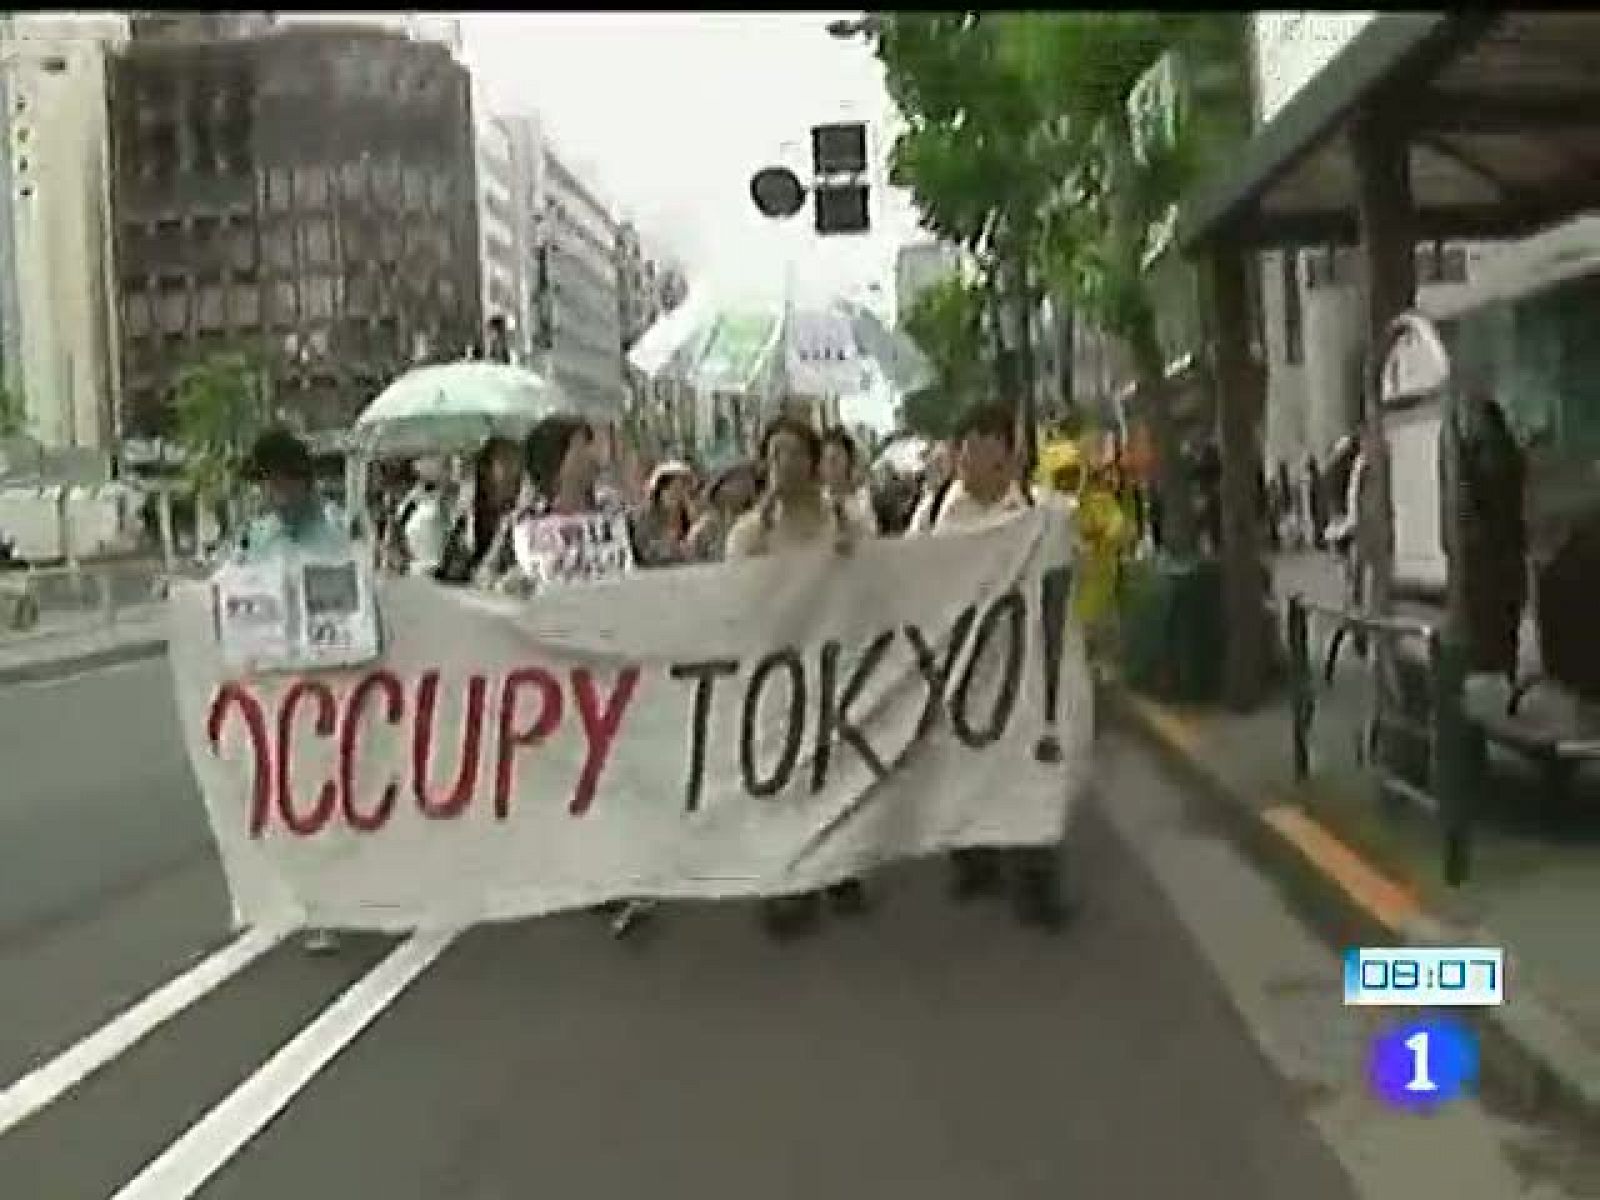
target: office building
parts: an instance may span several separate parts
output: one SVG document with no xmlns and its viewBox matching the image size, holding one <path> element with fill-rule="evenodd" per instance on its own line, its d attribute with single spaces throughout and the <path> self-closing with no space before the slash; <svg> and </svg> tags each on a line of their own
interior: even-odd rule
<svg viewBox="0 0 1600 1200">
<path fill-rule="evenodd" d="M 170 389 L 179 370 L 225 349 L 247 348 L 260 358 L 272 415 L 312 429 L 344 427 L 378 388 L 414 362 L 466 353 L 482 335 L 480 257 L 471 103 L 467 72 L 446 47 L 368 25 L 313 24 L 280 26 L 248 36 L 133 40 L 111 62 L 114 241 L 120 336 L 117 347 L 127 432 L 152 436 L 171 431 Z"/>
<path fill-rule="evenodd" d="M 129 22 L 124 15 L 17 14 L 6 19 L 0 41 L 6 69 L 0 73 L 0 116 L 8 152 L 0 160 L 0 352 L 6 390 L 22 402 L 24 431 L 48 448 L 107 454 L 115 440 L 119 381 L 110 348 L 115 338 L 115 320 L 109 278 L 107 59 L 128 38 Z"/>
</svg>

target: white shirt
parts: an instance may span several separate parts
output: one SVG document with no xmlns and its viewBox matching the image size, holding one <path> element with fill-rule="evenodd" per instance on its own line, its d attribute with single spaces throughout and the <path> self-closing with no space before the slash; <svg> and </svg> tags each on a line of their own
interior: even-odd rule
<svg viewBox="0 0 1600 1200">
<path fill-rule="evenodd" d="M 872 499 L 870 488 L 865 484 L 843 496 L 841 505 L 848 519 L 862 532 L 877 536 L 881 533 Z"/>
<path fill-rule="evenodd" d="M 968 494 L 961 481 L 957 479 L 948 486 L 939 510 L 937 525 L 931 523 L 931 513 L 939 492 L 929 492 L 919 503 L 911 519 L 908 534 L 917 534 L 973 527 L 1032 506 L 1023 485 L 1014 482 L 995 503 L 987 505 L 981 504 Z"/>
</svg>

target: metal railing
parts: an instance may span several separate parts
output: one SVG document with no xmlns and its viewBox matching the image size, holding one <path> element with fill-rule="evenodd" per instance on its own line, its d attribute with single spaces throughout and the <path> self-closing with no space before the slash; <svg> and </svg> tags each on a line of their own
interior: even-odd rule
<svg viewBox="0 0 1600 1200">
<path fill-rule="evenodd" d="M 1288 599 L 1286 619 L 1289 656 L 1292 745 L 1295 780 L 1305 782 L 1312 774 L 1312 729 L 1316 712 L 1318 684 L 1332 685 L 1337 651 L 1347 634 L 1366 644 L 1369 655 L 1368 702 L 1357 752 L 1374 771 L 1380 804 L 1390 809 L 1402 800 L 1410 801 L 1434 815 L 1440 832 L 1442 875 L 1452 888 L 1466 882 L 1470 872 L 1475 795 L 1481 777 L 1481 744 L 1463 706 L 1467 659 L 1463 650 L 1429 622 L 1406 616 L 1378 616 L 1322 605 L 1295 594 Z M 1406 641 L 1422 643 L 1425 686 L 1417 704 L 1409 704 L 1404 673 L 1416 666 L 1396 650 Z M 1312 669 L 1311 621 L 1314 616 L 1331 625 L 1330 649 L 1322 673 Z M 1397 742 L 1424 748 L 1422 779 L 1406 778 L 1404 764 L 1396 761 Z"/>
<path fill-rule="evenodd" d="M 114 628 L 131 618 L 153 614 L 165 597 L 170 573 L 159 560 L 136 559 L 74 564 L 55 567 L 28 567 L 0 572 L 0 643 L 16 640 L 67 636 Z"/>
</svg>

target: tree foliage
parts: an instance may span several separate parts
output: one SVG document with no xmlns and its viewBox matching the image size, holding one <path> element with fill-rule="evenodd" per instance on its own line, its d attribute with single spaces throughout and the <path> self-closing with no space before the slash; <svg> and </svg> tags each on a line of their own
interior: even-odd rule
<svg viewBox="0 0 1600 1200">
<path fill-rule="evenodd" d="M 198 494 L 210 501 L 225 495 L 237 473 L 245 451 L 264 426 L 266 406 L 260 393 L 261 372 L 254 358 L 246 353 L 233 351 L 219 353 L 181 367 L 175 380 L 171 399 L 177 440 L 186 452 L 188 478 Z"/>
<path fill-rule="evenodd" d="M 979 287 L 959 277 L 950 277 L 930 286 L 918 296 L 910 312 L 901 319 L 901 329 L 924 351 L 936 374 L 936 383 L 905 399 L 901 418 L 907 427 L 930 437 L 947 437 L 963 408 L 981 393 L 983 382 L 983 295 Z"/>
</svg>

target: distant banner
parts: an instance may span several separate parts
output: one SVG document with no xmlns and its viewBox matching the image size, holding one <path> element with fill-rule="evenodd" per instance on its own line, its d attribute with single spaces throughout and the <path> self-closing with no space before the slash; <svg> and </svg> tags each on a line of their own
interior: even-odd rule
<svg viewBox="0 0 1600 1200">
<path fill-rule="evenodd" d="M 372 665 L 306 674 L 239 675 L 224 665 L 204 586 L 174 593 L 171 653 L 183 730 L 241 920 L 388 930 L 525 917 L 625 896 L 710 897 L 785 893 L 819 886 L 894 859 L 970 844 L 1033 844 L 1057 839 L 1089 770 L 1093 699 L 1079 635 L 1069 623 L 1070 541 L 1064 517 L 1040 508 L 986 529 L 927 538 L 865 543 L 843 558 L 830 549 L 736 564 L 689 567 L 548 590 L 528 602 L 443 588 L 422 579 L 387 580 L 378 591 L 387 645 Z"/>
</svg>

